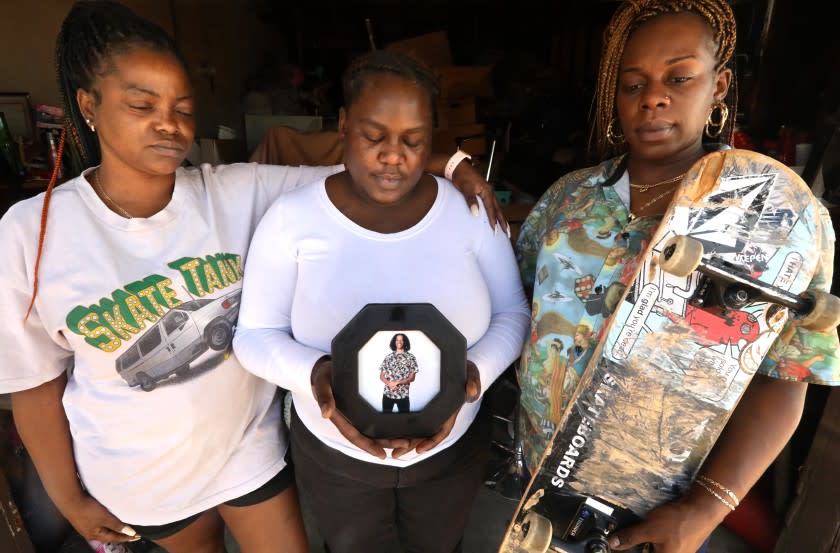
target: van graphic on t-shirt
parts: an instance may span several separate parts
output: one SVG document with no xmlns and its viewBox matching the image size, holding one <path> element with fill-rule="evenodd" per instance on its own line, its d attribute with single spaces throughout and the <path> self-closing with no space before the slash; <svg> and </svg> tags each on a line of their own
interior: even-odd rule
<svg viewBox="0 0 840 553">
<path fill-rule="evenodd" d="M 159 382 L 174 376 L 183 376 L 190 372 L 190 363 L 209 350 L 220 352 L 228 350 L 231 344 L 240 304 L 241 289 L 213 299 L 196 299 L 182 303 L 173 308 L 144 334 L 116 360 L 116 370 L 131 387 L 138 386 L 145 391 L 152 391 Z"/>
</svg>

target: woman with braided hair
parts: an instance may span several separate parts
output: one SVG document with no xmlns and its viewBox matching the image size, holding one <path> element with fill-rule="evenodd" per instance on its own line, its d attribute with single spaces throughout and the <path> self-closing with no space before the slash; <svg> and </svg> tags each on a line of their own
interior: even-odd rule
<svg viewBox="0 0 840 553">
<path fill-rule="evenodd" d="M 0 327 L 0 393 L 11 393 L 17 428 L 52 501 L 86 539 L 119 543 L 145 536 L 174 553 L 222 553 L 224 524 L 228 526 L 244 552 L 306 551 L 307 547 L 291 471 L 284 458 L 288 448 L 276 386 L 244 370 L 230 349 L 238 312 L 243 262 L 255 226 L 272 201 L 280 194 L 339 171 L 342 167 L 298 168 L 249 164 L 185 169 L 180 167 L 194 138 L 193 91 L 173 41 L 164 31 L 117 3 L 104 0 L 76 3 L 63 22 L 56 49 L 59 81 L 68 116 L 64 146 L 76 147 L 88 168 L 60 187 L 14 205 L 0 220 L 0 248 L 6 258 L 0 269 L 0 302 L 6 323 Z M 474 169 L 461 163 L 454 178 L 476 183 Z M 429 163 L 441 170 L 447 161 L 438 158 Z"/>
<path fill-rule="evenodd" d="M 728 142 L 735 109 L 732 71 L 727 67 L 735 50 L 736 22 L 727 0 L 626 0 L 618 6 L 606 31 L 596 96 L 592 140 L 604 162 L 559 178 L 540 199 L 522 227 L 516 250 L 526 290 L 533 295 L 531 336 L 524 349 L 518 374 L 521 390 L 521 433 L 528 466 L 533 472 L 574 389 L 593 352 L 604 323 L 630 280 L 682 177 L 709 149 L 727 147 L 714 141 Z M 791 437 L 801 416 L 807 383 L 840 384 L 837 335 L 805 331 L 798 327 L 784 332 L 759 370 L 704 465 L 696 483 L 681 499 L 653 510 L 640 524 L 619 530 L 611 536 L 612 548 L 621 551 L 643 543 L 653 543 L 655 553 L 694 553 L 735 505 L 751 488 Z M 831 279 L 834 238 L 828 214 L 823 213 L 823 262 L 810 287 L 828 290 Z M 583 323 L 592 330 L 585 345 L 576 343 L 573 330 Z M 557 352 L 576 344 L 581 353 L 572 359 L 555 359 Z M 554 367 L 565 369 L 564 386 L 550 386 Z"/>
<path fill-rule="evenodd" d="M 343 81 L 344 105 L 339 114 L 339 133 L 344 145 L 346 171 L 284 195 L 267 211 L 254 234 L 249 252 L 234 348 L 244 367 L 290 391 L 294 400 L 289 433 L 297 483 L 318 528 L 333 553 L 387 553 L 395 551 L 450 553 L 463 551 L 461 542 L 473 501 L 479 491 L 489 448 L 488 413 L 480 408 L 483 393 L 519 355 L 528 321 L 528 310 L 509 238 L 471 216 L 448 182 L 421 171 L 432 148 L 433 121 L 439 87 L 433 73 L 409 56 L 392 50 L 377 50 L 356 58 L 345 71 Z M 465 371 L 464 402 L 431 436 L 406 436 L 406 443 L 396 447 L 365 436 L 337 407 L 332 388 L 333 363 L 329 354 L 334 337 L 368 304 L 424 303 L 433 305 L 462 335 L 467 346 L 465 367 L 448 367 Z M 417 365 L 406 336 L 396 335 L 390 347 L 403 355 L 399 377 L 407 386 Z"/>
</svg>

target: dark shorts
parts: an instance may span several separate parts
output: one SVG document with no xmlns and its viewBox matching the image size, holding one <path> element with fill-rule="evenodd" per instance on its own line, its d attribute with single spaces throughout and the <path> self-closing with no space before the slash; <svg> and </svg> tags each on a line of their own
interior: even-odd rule
<svg viewBox="0 0 840 553">
<path fill-rule="evenodd" d="M 234 507 L 245 507 L 255 505 L 278 495 L 295 482 L 294 470 L 292 464 L 287 464 L 280 472 L 267 482 L 257 489 L 242 496 L 228 501 L 223 504 Z M 194 522 L 204 513 L 202 512 L 178 521 L 158 526 L 145 526 L 133 524 L 127 524 L 145 539 L 154 541 L 169 537 L 182 530 Z"/>
</svg>

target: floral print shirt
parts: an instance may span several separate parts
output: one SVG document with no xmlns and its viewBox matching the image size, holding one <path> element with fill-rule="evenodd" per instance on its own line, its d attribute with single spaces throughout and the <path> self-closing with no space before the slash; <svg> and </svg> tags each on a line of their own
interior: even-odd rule
<svg viewBox="0 0 840 553">
<path fill-rule="evenodd" d="M 630 218 L 628 210 L 613 186 L 625 173 L 624 158 L 620 157 L 566 175 L 554 183 L 536 204 L 523 225 L 517 243 L 517 256 L 526 290 L 533 296 L 531 330 L 523 350 L 518 369 L 521 398 L 520 432 L 529 468 L 535 469 L 586 366 L 608 318 L 625 288 L 633 279 L 638 263 L 661 219 L 656 217 Z M 834 385 L 840 384 L 840 346 L 836 332 L 818 333 L 788 324 L 759 370 L 762 374 L 782 379 Z M 833 269 L 834 233 L 827 211 L 822 209 L 822 264 L 809 287 L 829 291 Z"/>
<path fill-rule="evenodd" d="M 417 361 L 413 354 L 406 352 L 394 352 L 387 355 L 380 366 L 380 370 L 386 380 L 391 382 L 403 380 L 419 372 Z M 403 399 L 409 397 L 409 383 L 397 385 L 393 390 L 388 386 L 384 386 L 383 395 L 391 399 Z"/>
</svg>

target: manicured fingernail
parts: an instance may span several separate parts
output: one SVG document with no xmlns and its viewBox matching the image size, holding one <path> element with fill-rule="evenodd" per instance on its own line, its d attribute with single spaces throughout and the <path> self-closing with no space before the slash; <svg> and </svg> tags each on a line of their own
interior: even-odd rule
<svg viewBox="0 0 840 553">
<path fill-rule="evenodd" d="M 138 541 L 142 539 L 141 536 L 138 535 L 129 540 L 130 542 L 134 542 Z"/>
<path fill-rule="evenodd" d="M 137 535 L 136 531 L 129 526 L 125 524 L 120 531 L 120 533 L 133 537 L 137 536 L 139 538 Z"/>
<path fill-rule="evenodd" d="M 498 233 L 498 230 L 499 226 L 497 223 L 494 227 L 494 235 L 495 237 Z"/>
<path fill-rule="evenodd" d="M 479 217 L 479 209 L 477 205 L 476 204 L 472 204 L 470 207 L 470 209 L 473 215 L 477 217 L 478 215 Z"/>
<path fill-rule="evenodd" d="M 509 224 L 506 229 L 506 233 L 508 238 L 510 239 L 511 237 L 511 232 Z"/>
</svg>

